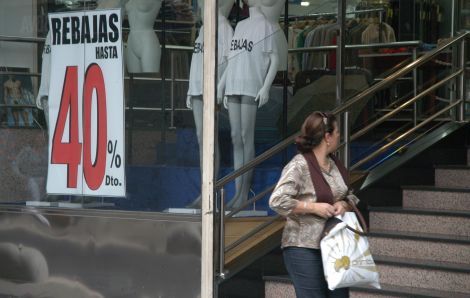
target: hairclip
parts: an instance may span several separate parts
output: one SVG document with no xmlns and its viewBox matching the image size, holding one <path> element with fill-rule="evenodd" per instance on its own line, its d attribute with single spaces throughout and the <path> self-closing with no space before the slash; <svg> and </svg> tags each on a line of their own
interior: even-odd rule
<svg viewBox="0 0 470 298">
<path fill-rule="evenodd" d="M 324 112 L 319 112 L 320 116 L 322 116 L 322 119 L 325 126 L 327 126 L 327 119 L 328 121 L 327 116 Z"/>
</svg>

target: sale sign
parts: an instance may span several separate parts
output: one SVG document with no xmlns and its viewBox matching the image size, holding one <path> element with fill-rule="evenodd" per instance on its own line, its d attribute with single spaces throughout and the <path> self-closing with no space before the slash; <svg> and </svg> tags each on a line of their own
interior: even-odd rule
<svg viewBox="0 0 470 298">
<path fill-rule="evenodd" d="M 49 97 L 49 154 L 47 192 L 51 194 L 63 194 L 101 196 L 125 196 L 125 181 L 123 63 L 121 14 L 119 9 L 57 13 L 49 15 L 51 51 L 51 65 Z"/>
</svg>

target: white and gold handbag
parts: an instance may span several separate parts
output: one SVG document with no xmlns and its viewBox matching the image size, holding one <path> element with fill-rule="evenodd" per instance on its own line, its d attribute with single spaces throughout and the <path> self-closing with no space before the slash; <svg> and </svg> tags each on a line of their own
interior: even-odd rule
<svg viewBox="0 0 470 298">
<path fill-rule="evenodd" d="M 364 233 L 366 227 L 362 228 L 354 212 L 347 212 L 343 215 L 330 220 L 331 229 L 325 232 L 320 244 L 325 278 L 328 284 L 328 288 L 332 290 L 340 288 L 363 285 L 369 285 L 380 289 L 379 276 L 375 263 L 369 250 L 369 243 L 367 238 Z"/>
</svg>

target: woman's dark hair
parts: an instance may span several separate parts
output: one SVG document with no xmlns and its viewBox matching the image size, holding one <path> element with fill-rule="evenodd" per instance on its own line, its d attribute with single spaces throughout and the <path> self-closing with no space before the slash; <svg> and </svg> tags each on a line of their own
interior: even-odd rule
<svg viewBox="0 0 470 298">
<path fill-rule="evenodd" d="M 301 128 L 301 135 L 297 137 L 295 142 L 297 146 L 298 151 L 302 153 L 307 153 L 320 144 L 322 140 L 326 133 L 332 133 L 334 130 L 336 121 L 336 117 L 330 112 L 325 112 L 315 111 L 310 114 L 305 120 Z"/>
</svg>

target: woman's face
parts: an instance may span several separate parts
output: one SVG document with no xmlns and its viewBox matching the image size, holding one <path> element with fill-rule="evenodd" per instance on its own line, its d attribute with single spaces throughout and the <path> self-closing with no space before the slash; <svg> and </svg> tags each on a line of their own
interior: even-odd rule
<svg viewBox="0 0 470 298">
<path fill-rule="evenodd" d="M 340 141 L 340 134 L 337 122 L 336 121 L 333 125 L 334 129 L 332 133 L 327 133 L 325 136 L 325 137 L 327 144 L 329 144 L 328 148 L 330 152 L 332 152 L 336 151 L 339 145 Z"/>
</svg>

